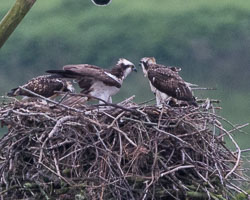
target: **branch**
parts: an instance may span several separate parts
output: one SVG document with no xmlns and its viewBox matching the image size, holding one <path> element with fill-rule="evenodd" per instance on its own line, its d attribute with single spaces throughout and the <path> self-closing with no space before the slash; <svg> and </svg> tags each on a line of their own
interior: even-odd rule
<svg viewBox="0 0 250 200">
<path fill-rule="evenodd" d="M 1 21 L 0 24 L 0 48 L 2 47 L 12 33 L 25 16 L 36 1 L 37 0 L 16 0 L 15 4 L 13 6 L 8 12 L 5 16 Z"/>
<path fill-rule="evenodd" d="M 72 107 L 67 106 L 63 104 L 61 104 L 57 102 L 45 97 L 40 95 L 25 88 L 21 86 L 19 86 L 19 88 L 29 93 L 34 96 L 42 99 L 50 103 L 55 104 L 55 106 L 60 106 L 69 110 L 76 111 L 74 112 L 79 112 L 83 113 L 84 111 L 77 109 L 76 109 Z"/>
</svg>

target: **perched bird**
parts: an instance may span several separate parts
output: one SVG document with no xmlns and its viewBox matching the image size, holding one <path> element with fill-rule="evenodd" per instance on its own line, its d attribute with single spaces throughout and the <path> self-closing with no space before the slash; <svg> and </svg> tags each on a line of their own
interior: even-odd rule
<svg viewBox="0 0 250 200">
<path fill-rule="evenodd" d="M 100 6 L 105 6 L 109 4 L 109 2 L 110 4 L 112 0 L 91 0 L 95 5 Z"/>
<path fill-rule="evenodd" d="M 48 70 L 47 73 L 57 74 L 64 78 L 70 78 L 76 80 L 79 86 L 82 90 L 81 93 L 94 97 L 101 99 L 107 102 L 112 103 L 112 96 L 116 94 L 120 89 L 125 78 L 133 71 L 137 71 L 133 63 L 123 58 L 120 58 L 115 66 L 110 70 L 103 69 L 97 66 L 93 65 L 86 64 L 70 65 L 63 66 L 63 70 Z M 99 103 L 103 103 L 101 100 Z"/>
<path fill-rule="evenodd" d="M 30 91 L 47 98 L 54 98 L 59 95 L 57 92 L 74 92 L 74 88 L 71 82 L 60 78 L 59 77 L 58 75 L 42 75 L 44 76 L 39 76 L 32 79 L 25 84 L 20 87 L 24 88 L 30 90 Z M 35 96 L 28 92 L 18 87 L 13 89 L 8 93 L 7 92 L 7 96 L 16 96 L 35 97 Z"/>
<path fill-rule="evenodd" d="M 157 64 L 155 58 L 153 57 L 145 57 L 140 60 L 140 64 L 142 68 L 145 78 L 146 76 L 149 80 L 150 87 L 152 92 L 156 95 L 156 101 L 157 105 L 161 105 L 163 103 L 170 97 L 172 97 L 178 100 L 186 101 L 187 103 L 191 105 L 198 106 L 198 105 L 195 100 L 195 97 L 193 96 L 191 88 L 190 89 L 191 84 L 186 82 L 180 77 L 178 73 L 181 69 L 176 67 L 167 67 L 163 65 L 159 64 Z"/>
</svg>

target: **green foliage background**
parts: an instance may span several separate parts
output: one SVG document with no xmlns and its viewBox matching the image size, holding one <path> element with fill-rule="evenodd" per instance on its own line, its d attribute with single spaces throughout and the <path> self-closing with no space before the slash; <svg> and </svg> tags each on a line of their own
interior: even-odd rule
<svg viewBox="0 0 250 200">
<path fill-rule="evenodd" d="M 191 0 L 187 1 L 179 0 L 114 0 L 108 7 L 98 7 L 93 5 L 90 0 L 76 0 L 72 1 L 66 0 L 43 0 L 37 2 L 11 37 L 0 51 L 0 95 L 4 94 L 11 89 L 33 77 L 43 74 L 46 69 L 59 69 L 66 64 L 89 63 L 108 68 L 115 64 L 119 57 L 124 57 L 137 64 L 141 57 L 154 56 L 159 63 L 178 66 L 182 67 L 181 75 L 187 81 L 207 87 L 216 87 L 218 91 L 205 91 L 195 92 L 196 96 L 203 98 L 216 98 L 223 102 L 219 105 L 224 108 L 218 113 L 236 124 L 246 123 L 250 121 L 250 78 L 250 2 L 245 0 L 232 1 L 228 0 L 215 0 L 205 1 Z M 139 70 L 139 74 L 132 74 L 125 82 L 121 91 L 113 100 L 119 101 L 136 93 L 135 101 L 140 102 L 153 97 L 147 81 Z M 4 16 L 15 0 L 1 0 L 0 19 Z M 236 138 L 244 149 L 249 147 L 250 136 L 245 134 L 237 134 Z M 249 126 L 245 131 L 250 132 Z"/>
</svg>

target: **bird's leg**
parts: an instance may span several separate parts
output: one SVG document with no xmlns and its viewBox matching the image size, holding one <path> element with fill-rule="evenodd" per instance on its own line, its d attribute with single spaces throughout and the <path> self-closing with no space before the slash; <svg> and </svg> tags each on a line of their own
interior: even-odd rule
<svg viewBox="0 0 250 200">
<path fill-rule="evenodd" d="M 162 104 L 159 98 L 156 98 L 156 105 L 158 106 Z"/>
<path fill-rule="evenodd" d="M 108 101 L 108 103 L 112 103 L 112 98 L 113 97 L 109 96 Z"/>
<path fill-rule="evenodd" d="M 156 99 L 156 105 L 159 106 L 162 104 L 160 93 L 156 91 L 155 93 Z"/>
</svg>

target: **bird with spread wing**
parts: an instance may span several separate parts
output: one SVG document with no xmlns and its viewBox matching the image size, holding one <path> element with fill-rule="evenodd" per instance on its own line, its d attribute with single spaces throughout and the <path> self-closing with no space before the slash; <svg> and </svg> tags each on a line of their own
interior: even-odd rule
<svg viewBox="0 0 250 200">
<path fill-rule="evenodd" d="M 62 70 L 48 70 L 47 73 L 55 74 L 59 75 L 63 78 L 67 78 L 74 79 L 78 84 L 81 89 L 81 93 L 82 93 L 91 97 L 95 97 L 101 99 L 98 103 L 103 103 L 103 101 L 110 103 L 112 103 L 112 96 L 119 92 L 120 89 L 124 80 L 132 71 L 136 71 L 135 65 L 131 62 L 126 59 L 120 58 L 115 66 L 110 70 L 104 69 L 94 65 L 86 64 L 68 65 L 64 66 Z"/>
</svg>

